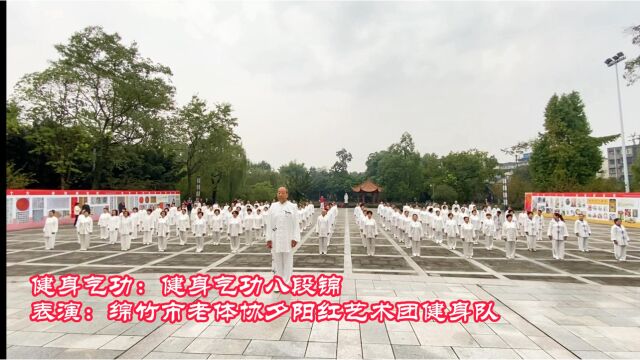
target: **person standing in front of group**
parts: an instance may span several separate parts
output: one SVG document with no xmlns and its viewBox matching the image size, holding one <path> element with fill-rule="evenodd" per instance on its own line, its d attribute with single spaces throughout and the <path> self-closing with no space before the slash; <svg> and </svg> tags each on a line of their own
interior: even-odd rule
<svg viewBox="0 0 640 360">
<path fill-rule="evenodd" d="M 285 282 L 289 282 L 293 271 L 293 250 L 300 240 L 300 228 L 297 219 L 297 209 L 295 205 L 288 201 L 288 190 L 284 187 L 279 187 L 277 194 L 278 201 L 273 203 L 270 207 L 269 214 L 269 220 L 267 223 L 270 227 L 266 233 L 267 246 L 272 252 L 275 271 L 275 275 L 280 276 Z"/>
</svg>

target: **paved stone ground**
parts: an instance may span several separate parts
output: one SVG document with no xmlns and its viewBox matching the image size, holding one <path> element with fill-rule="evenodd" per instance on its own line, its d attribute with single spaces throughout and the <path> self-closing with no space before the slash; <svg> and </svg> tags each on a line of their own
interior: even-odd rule
<svg viewBox="0 0 640 360">
<path fill-rule="evenodd" d="M 71 228 L 62 228 L 54 251 L 44 251 L 39 230 L 7 233 L 7 358 L 22 358 L 351 358 L 640 358 L 640 247 L 631 245 L 627 263 L 614 261 L 607 226 L 594 225 L 590 253 L 579 252 L 574 238 L 567 242 L 568 253 L 565 261 L 551 260 L 549 241 L 542 241 L 539 252 L 531 253 L 519 242 L 517 259 L 506 261 L 502 242 L 492 252 L 477 246 L 474 259 L 463 259 L 460 251 L 451 251 L 430 241 L 423 241 L 422 257 L 415 258 L 383 232 L 374 258 L 365 255 L 351 211 L 341 210 L 328 255 L 317 255 L 317 238 L 306 231 L 294 257 L 295 272 L 339 273 L 345 276 L 343 295 L 337 301 L 360 299 L 371 302 L 379 300 L 496 300 L 496 312 L 504 316 L 500 322 L 488 324 L 374 323 L 359 324 L 346 322 L 294 323 L 283 317 L 271 323 L 195 323 L 165 324 L 161 322 L 120 324 L 107 321 L 105 312 L 108 299 L 79 297 L 80 301 L 92 306 L 95 314 L 93 321 L 76 324 L 32 323 L 28 319 L 32 299 L 27 277 L 36 273 L 127 273 L 146 282 L 147 293 L 141 298 L 132 295 L 129 301 L 146 300 L 167 301 L 159 293 L 158 274 L 206 272 L 212 274 L 225 272 L 270 274 L 270 257 L 263 244 L 243 245 L 240 254 L 228 254 L 228 242 L 218 246 L 207 243 L 204 253 L 196 254 L 193 242 L 181 247 L 174 237 L 165 253 L 157 253 L 157 245 L 143 246 L 139 239 L 128 252 L 95 240 L 89 251 L 80 252 Z M 287 295 L 266 295 L 258 298 L 266 303 L 295 300 Z M 632 242 L 640 238 L 640 230 L 630 230 Z"/>
</svg>

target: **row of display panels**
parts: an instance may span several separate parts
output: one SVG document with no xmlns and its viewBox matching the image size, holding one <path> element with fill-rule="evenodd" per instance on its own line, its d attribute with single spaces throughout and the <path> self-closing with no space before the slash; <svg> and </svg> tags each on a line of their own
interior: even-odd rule
<svg viewBox="0 0 640 360">
<path fill-rule="evenodd" d="M 6 218 L 7 230 L 16 230 L 40 227 L 44 225 L 45 218 L 50 210 L 54 210 L 61 224 L 73 223 L 73 207 L 77 202 L 81 205 L 88 204 L 91 208 L 92 217 L 97 220 L 104 208 L 117 209 L 119 204 L 123 203 L 125 208 L 130 209 L 136 207 L 141 210 L 151 207 L 162 206 L 173 202 L 180 203 L 180 192 L 172 191 L 85 191 L 68 190 L 64 191 L 58 190 L 7 190 L 6 203 Z"/>
</svg>

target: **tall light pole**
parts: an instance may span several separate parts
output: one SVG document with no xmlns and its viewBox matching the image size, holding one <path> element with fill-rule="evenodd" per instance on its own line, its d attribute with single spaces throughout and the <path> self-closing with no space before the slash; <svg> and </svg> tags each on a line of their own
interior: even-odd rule
<svg viewBox="0 0 640 360">
<path fill-rule="evenodd" d="M 618 52 L 617 54 L 612 57 L 605 60 L 605 63 L 608 67 L 615 66 L 616 76 L 617 91 L 618 97 L 619 113 L 621 129 L 622 155 L 625 186 L 625 192 L 630 192 L 628 173 L 627 158 L 625 142 L 625 136 L 624 131 L 622 110 L 621 99 L 618 70 L 617 64 L 622 61 L 626 59 L 626 58 L 622 52 Z M 615 151 L 614 154 L 615 157 Z"/>
</svg>

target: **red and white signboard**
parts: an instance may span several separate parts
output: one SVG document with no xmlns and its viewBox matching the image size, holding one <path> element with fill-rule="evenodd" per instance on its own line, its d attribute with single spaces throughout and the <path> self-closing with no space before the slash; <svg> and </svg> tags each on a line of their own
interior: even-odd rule
<svg viewBox="0 0 640 360">
<path fill-rule="evenodd" d="M 610 193 L 599 192 L 595 193 L 525 193 L 525 209 L 530 211 L 540 209 L 546 214 L 561 213 L 565 219 L 573 220 L 577 218 L 577 214 L 581 213 L 585 214 L 586 218 L 593 222 L 611 224 L 613 219 L 620 218 L 626 227 L 640 227 L 639 212 L 640 214 L 640 193 L 636 192 L 632 193 Z"/>
<path fill-rule="evenodd" d="M 87 204 L 91 207 L 92 217 L 97 220 L 101 213 L 103 208 L 116 209 L 121 202 L 129 209 L 136 207 L 141 210 L 151 207 L 160 206 L 174 202 L 178 204 L 180 200 L 180 193 L 176 191 L 170 191 L 116 190 L 52 190 L 30 189 L 6 189 L 6 221 L 8 231 L 14 230 L 43 227 L 49 210 L 55 210 L 61 224 L 70 224 L 74 222 L 73 211 L 74 203 Z"/>
</svg>

